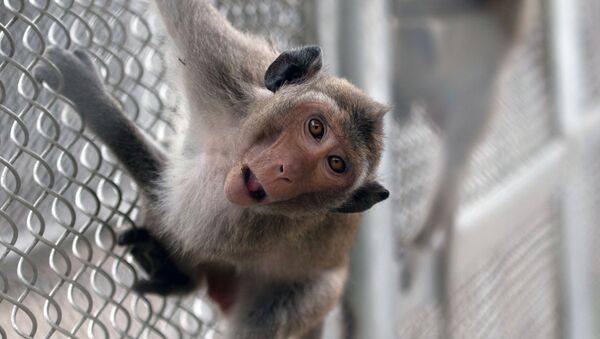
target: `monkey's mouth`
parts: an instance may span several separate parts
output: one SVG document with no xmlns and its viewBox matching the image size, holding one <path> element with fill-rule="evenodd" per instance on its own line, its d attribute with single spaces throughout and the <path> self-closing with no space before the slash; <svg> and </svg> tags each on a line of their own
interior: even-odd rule
<svg viewBox="0 0 600 339">
<path fill-rule="evenodd" d="M 258 202 L 262 201 L 267 195 L 263 187 L 248 166 L 244 166 L 243 170 L 243 174 L 245 185 L 251 198 Z"/>
</svg>

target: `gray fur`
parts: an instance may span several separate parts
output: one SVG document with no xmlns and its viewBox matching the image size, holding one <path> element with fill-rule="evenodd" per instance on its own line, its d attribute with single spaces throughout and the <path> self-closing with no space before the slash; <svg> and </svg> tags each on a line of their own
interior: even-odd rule
<svg viewBox="0 0 600 339">
<path fill-rule="evenodd" d="M 74 103 L 81 115 L 85 124 L 109 147 L 119 160 L 148 194 L 152 194 L 152 189 L 156 187 L 166 158 L 163 151 L 148 138 L 121 110 L 117 102 L 107 93 L 91 59 L 88 54 L 80 50 L 72 52 L 51 46 L 45 53 L 45 65 L 35 68 L 34 75 L 38 81 L 43 80 L 52 88 L 58 91 Z"/>
</svg>

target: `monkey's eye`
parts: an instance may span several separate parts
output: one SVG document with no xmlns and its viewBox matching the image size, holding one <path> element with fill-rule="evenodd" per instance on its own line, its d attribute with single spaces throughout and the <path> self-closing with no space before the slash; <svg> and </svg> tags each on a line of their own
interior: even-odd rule
<svg viewBox="0 0 600 339">
<path fill-rule="evenodd" d="M 330 167 L 334 172 L 339 173 L 343 173 L 346 169 L 346 165 L 345 163 L 340 157 L 336 156 L 329 156 L 328 158 L 328 162 Z"/>
<path fill-rule="evenodd" d="M 323 137 L 325 130 L 324 124 L 319 120 L 317 119 L 311 119 L 308 124 L 308 128 L 311 135 L 316 139 L 320 139 Z"/>
</svg>

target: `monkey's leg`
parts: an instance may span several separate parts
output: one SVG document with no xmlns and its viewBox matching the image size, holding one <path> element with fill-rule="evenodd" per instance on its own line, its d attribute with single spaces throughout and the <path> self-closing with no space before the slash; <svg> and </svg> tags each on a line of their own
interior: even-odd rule
<svg viewBox="0 0 600 339">
<path fill-rule="evenodd" d="M 139 280 L 135 282 L 132 289 L 141 294 L 149 293 L 153 294 L 166 295 L 178 293 L 186 293 L 192 290 L 196 284 L 194 278 L 180 270 L 176 262 L 171 256 L 168 250 L 164 247 L 160 241 L 150 234 L 148 230 L 143 228 L 132 228 L 120 234 L 116 242 L 122 246 L 130 246 L 130 253 L 149 276 L 149 280 Z"/>
<path fill-rule="evenodd" d="M 432 204 L 422 229 L 415 239 L 417 246 L 423 248 L 428 248 L 435 247 L 437 240 L 433 238 L 438 235 L 453 223 L 454 219 L 459 203 L 459 196 L 464 174 L 467 168 L 470 153 L 465 150 L 460 150 L 460 154 L 454 153 L 452 155 L 444 154 L 441 172 L 434 195 Z M 452 160 L 462 159 L 467 164 L 458 164 Z M 454 159 L 448 159 L 449 156 Z"/>
<path fill-rule="evenodd" d="M 307 338 L 319 338 L 320 330 L 312 331 L 319 327 L 327 313 L 335 306 L 342 292 L 346 271 L 346 269 L 324 273 L 320 276 L 310 280 L 299 282 L 284 282 L 260 284 L 246 284 L 240 298 L 241 304 L 234 309 L 229 325 L 227 338 L 246 339 L 283 339 L 292 336 L 312 335 Z"/>
<path fill-rule="evenodd" d="M 34 76 L 38 81 L 47 83 L 51 88 L 63 95 L 74 103 L 84 122 L 111 150 L 144 191 L 151 196 L 157 180 L 163 167 L 165 156 L 162 150 L 156 145 L 124 114 L 115 100 L 107 93 L 92 61 L 86 53 L 80 50 L 72 51 L 51 47 L 45 52 L 44 57 L 51 63 L 45 62 L 34 69 Z"/>
<path fill-rule="evenodd" d="M 451 250 L 453 246 L 456 218 L 458 214 L 460 205 L 460 195 L 473 153 L 480 140 L 482 132 L 487 128 L 492 111 L 492 100 L 495 87 L 496 74 L 500 60 L 491 60 L 484 72 L 472 82 L 467 82 L 460 88 L 453 88 L 450 84 L 445 91 L 451 94 L 447 96 L 440 95 L 434 103 L 432 113 L 441 114 L 445 119 L 437 119 L 442 138 L 443 152 L 441 174 L 437 184 L 434 199 L 424 226 L 416 240 L 417 246 L 433 255 L 435 276 L 431 277 L 435 283 L 434 295 L 439 303 L 444 321 L 441 325 L 440 338 L 452 338 L 453 332 L 451 327 L 453 314 L 451 310 L 450 297 L 451 290 L 450 271 L 452 264 Z M 446 100 L 453 97 L 463 99 L 458 101 Z M 470 96 L 469 93 L 478 93 Z"/>
</svg>

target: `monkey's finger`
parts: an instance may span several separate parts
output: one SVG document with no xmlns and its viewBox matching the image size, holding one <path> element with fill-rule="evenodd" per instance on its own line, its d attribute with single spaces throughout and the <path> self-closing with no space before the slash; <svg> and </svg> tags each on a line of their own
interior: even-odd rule
<svg viewBox="0 0 600 339">
<path fill-rule="evenodd" d="M 150 233 L 146 229 L 142 228 L 132 228 L 125 231 L 118 235 L 117 240 L 117 244 L 121 246 L 136 244 L 136 243 L 148 241 L 151 237 Z"/>
<path fill-rule="evenodd" d="M 135 261 L 148 275 L 152 276 L 156 274 L 157 268 L 157 263 L 156 258 L 151 256 L 146 250 L 134 245 L 130 250 L 129 253 Z"/>
</svg>

